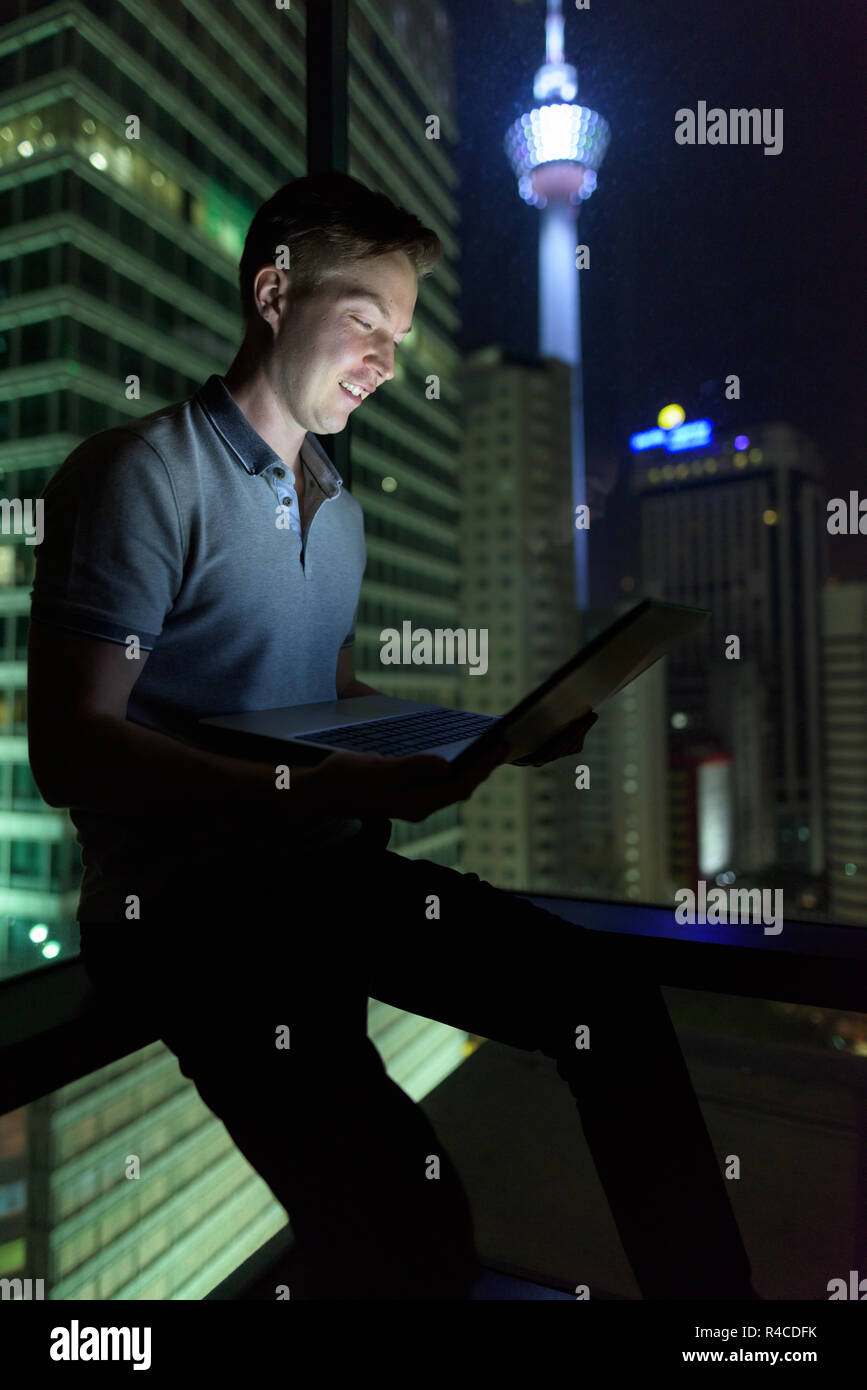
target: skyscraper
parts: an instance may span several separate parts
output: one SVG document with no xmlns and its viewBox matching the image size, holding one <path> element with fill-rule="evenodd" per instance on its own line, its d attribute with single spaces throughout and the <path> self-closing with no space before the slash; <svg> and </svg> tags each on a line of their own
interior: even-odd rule
<svg viewBox="0 0 867 1390">
<path fill-rule="evenodd" d="M 666 710 L 666 660 L 659 661 L 605 703 L 583 749 L 572 763 L 587 766 L 588 785 L 578 787 L 571 778 L 568 826 L 571 871 L 568 891 L 593 897 L 660 903 L 671 902 L 673 887 L 670 864 L 669 763 Z M 583 642 L 587 643 L 637 604 L 624 600 L 607 607 L 592 607 L 584 616 Z"/>
<path fill-rule="evenodd" d="M 462 624 L 488 631 L 488 673 L 465 676 L 462 691 L 463 707 L 501 716 L 568 659 L 579 645 L 579 622 L 573 592 L 568 364 L 552 359 L 523 358 L 490 346 L 468 356 L 464 371 L 465 432 L 461 463 Z M 574 848 L 571 820 L 576 795 L 567 762 L 561 761 L 538 769 L 505 766 L 497 769 L 462 807 L 464 866 L 505 888 L 561 891 L 571 882 Z"/>
<path fill-rule="evenodd" d="M 226 369 L 238 337 L 237 264 L 251 212 L 279 181 L 302 171 L 300 36 L 292 21 L 272 43 L 263 17 L 235 32 L 231 19 L 207 26 L 185 8 L 162 3 L 151 32 L 127 6 L 95 5 L 91 11 L 43 12 L 33 5 L 0 31 L 0 225 L 7 229 L 0 252 L 0 306 L 3 358 L 0 370 L 0 464 L 6 496 L 36 500 L 52 472 L 81 438 L 189 395 L 211 372 Z M 43 806 L 27 767 L 25 711 L 26 648 L 32 551 L 20 539 L 5 538 L 2 602 L 5 636 L 2 767 L 7 836 L 0 887 L 5 970 L 24 970 L 74 946 L 80 858 L 67 814 Z M 250 83 L 250 68 L 263 73 L 260 87 Z"/>
<path fill-rule="evenodd" d="M 691 734 L 716 736 L 734 755 L 736 851 L 755 858 L 754 830 L 763 845 L 769 814 L 773 821 L 773 863 L 818 875 L 824 867 L 822 722 L 821 711 L 821 594 L 826 568 L 825 502 L 820 461 L 813 444 L 786 423 L 759 425 L 713 440 L 711 422 L 688 422 L 708 426 L 701 436 L 685 434 L 675 444 L 664 429 L 633 436 L 632 485 L 639 498 L 643 594 L 710 609 L 712 616 L 697 636 L 670 656 L 669 714 L 679 716 Z M 744 724 L 752 724 L 750 746 L 744 746 Z M 766 759 L 767 775 L 755 778 Z"/>
<path fill-rule="evenodd" d="M 827 842 L 829 914 L 833 920 L 863 926 L 867 918 L 867 692 L 867 582 L 829 584 L 824 591 L 824 697 L 826 764 Z"/>
</svg>

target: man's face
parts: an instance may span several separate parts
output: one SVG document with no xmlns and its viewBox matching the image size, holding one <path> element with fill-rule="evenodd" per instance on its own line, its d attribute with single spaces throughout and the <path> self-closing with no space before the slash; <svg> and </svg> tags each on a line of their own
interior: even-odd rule
<svg viewBox="0 0 867 1390">
<path fill-rule="evenodd" d="M 394 376 L 394 350 L 410 328 L 417 295 L 417 276 L 408 257 L 403 251 L 361 260 L 350 268 L 331 273 L 310 297 L 293 302 L 290 278 L 287 298 L 280 297 L 284 309 L 273 340 L 273 350 L 268 370 L 269 379 L 284 412 L 305 429 L 325 436 L 343 431 L 350 412 L 361 407 L 368 393 Z M 355 397 L 340 385 L 341 380 L 363 389 L 364 395 Z"/>
</svg>

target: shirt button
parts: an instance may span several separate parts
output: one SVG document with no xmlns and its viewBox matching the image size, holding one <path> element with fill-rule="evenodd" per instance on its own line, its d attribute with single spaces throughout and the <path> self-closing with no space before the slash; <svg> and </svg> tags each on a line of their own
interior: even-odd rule
<svg viewBox="0 0 867 1390">
<path fill-rule="evenodd" d="M 274 471 L 276 477 L 281 478 L 285 477 L 285 471 L 281 468 L 276 468 Z"/>
<path fill-rule="evenodd" d="M 282 499 L 283 505 L 289 508 L 292 504 L 292 499 L 287 497 Z"/>
</svg>

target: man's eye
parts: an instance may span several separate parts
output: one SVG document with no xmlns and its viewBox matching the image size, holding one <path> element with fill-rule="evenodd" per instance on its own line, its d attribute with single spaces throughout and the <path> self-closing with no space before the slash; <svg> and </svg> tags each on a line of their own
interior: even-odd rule
<svg viewBox="0 0 867 1390">
<path fill-rule="evenodd" d="M 367 322 L 362 320 L 356 316 L 356 321 L 362 324 L 364 327 L 369 329 L 373 326 Z"/>
</svg>

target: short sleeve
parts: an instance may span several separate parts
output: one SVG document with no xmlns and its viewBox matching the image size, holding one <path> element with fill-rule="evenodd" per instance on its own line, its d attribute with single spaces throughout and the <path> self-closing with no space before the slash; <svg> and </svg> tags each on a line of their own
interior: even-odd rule
<svg viewBox="0 0 867 1390">
<path fill-rule="evenodd" d="M 31 616 L 41 621 L 119 643 L 136 634 L 143 649 L 152 651 L 181 586 L 185 566 L 182 528 L 172 481 L 163 459 L 146 440 L 121 427 L 96 434 L 75 449 L 48 483 L 36 507 L 43 509 L 41 542 L 34 547 L 35 571 L 31 595 Z"/>
</svg>

